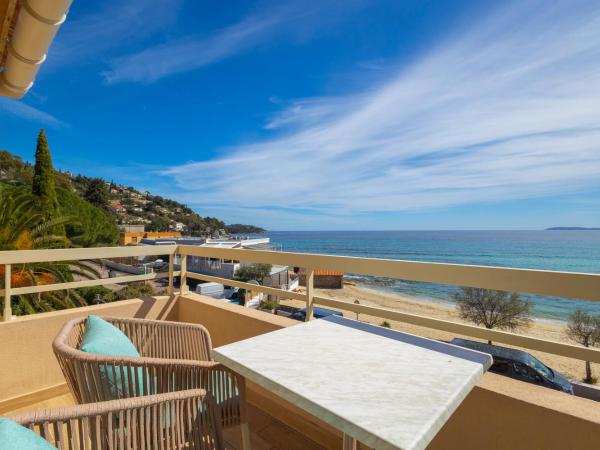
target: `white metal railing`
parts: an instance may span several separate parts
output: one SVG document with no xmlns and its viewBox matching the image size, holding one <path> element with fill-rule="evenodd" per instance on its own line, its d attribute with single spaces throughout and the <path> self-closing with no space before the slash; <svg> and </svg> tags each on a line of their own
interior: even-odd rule
<svg viewBox="0 0 600 450">
<path fill-rule="evenodd" d="M 582 299 L 596 301 L 600 300 L 600 274 L 594 274 L 435 263 L 323 255 L 179 245 L 116 247 L 77 249 L 33 250 L 0 252 L 0 265 L 5 265 L 5 288 L 0 293 L 5 298 L 3 320 L 11 319 L 10 295 L 16 295 L 115 283 L 124 283 L 169 277 L 168 294 L 174 294 L 173 283 L 174 277 L 180 276 L 180 294 L 187 292 L 187 278 L 226 284 L 279 297 L 305 301 L 308 321 L 311 317 L 314 305 L 329 306 L 391 320 L 395 320 L 433 329 L 484 339 L 588 361 L 600 363 L 600 350 L 508 332 L 487 329 L 475 326 L 418 315 L 405 313 L 392 309 L 357 304 L 314 295 L 314 273 L 317 268 L 367 275 L 371 275 L 417 281 L 475 287 Z M 117 257 L 161 255 L 169 255 L 169 270 L 165 272 L 34 286 L 11 287 L 11 265 L 40 262 L 86 260 Z M 191 272 L 187 268 L 187 256 L 204 257 L 300 267 L 306 269 L 306 289 L 304 293 L 289 291 L 268 286 L 260 286 L 235 280 Z M 180 271 L 174 271 L 174 258 L 177 254 L 181 258 Z"/>
</svg>

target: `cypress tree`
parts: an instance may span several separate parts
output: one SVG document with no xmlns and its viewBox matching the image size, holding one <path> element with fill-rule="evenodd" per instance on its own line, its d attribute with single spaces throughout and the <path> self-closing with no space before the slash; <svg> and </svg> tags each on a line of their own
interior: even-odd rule
<svg viewBox="0 0 600 450">
<path fill-rule="evenodd" d="M 58 204 L 55 185 L 54 170 L 52 164 L 51 156 L 44 130 L 41 129 L 38 136 L 35 157 L 34 175 L 32 185 L 32 193 L 37 199 L 40 210 L 47 218 L 51 218 L 57 215 Z"/>
</svg>

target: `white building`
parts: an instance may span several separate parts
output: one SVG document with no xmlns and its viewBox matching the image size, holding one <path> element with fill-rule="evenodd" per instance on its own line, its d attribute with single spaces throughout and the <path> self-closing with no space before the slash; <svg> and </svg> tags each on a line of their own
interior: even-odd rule
<svg viewBox="0 0 600 450">
<path fill-rule="evenodd" d="M 168 244 L 191 245 L 207 247 L 224 248 L 232 248 L 261 250 L 272 250 L 272 245 L 269 238 L 230 238 L 222 239 L 184 237 L 180 238 L 167 238 L 151 239 L 145 238 L 140 241 L 140 245 L 164 245 Z M 187 256 L 187 271 L 194 272 L 224 278 L 234 278 L 236 271 L 242 266 L 250 263 L 231 260 L 191 256 Z M 260 281 L 265 285 L 284 289 L 288 288 L 290 282 L 288 272 L 288 266 L 273 265 L 271 271 L 270 277 Z M 180 265 L 179 255 L 176 255 L 174 262 L 175 269 L 179 271 Z"/>
</svg>

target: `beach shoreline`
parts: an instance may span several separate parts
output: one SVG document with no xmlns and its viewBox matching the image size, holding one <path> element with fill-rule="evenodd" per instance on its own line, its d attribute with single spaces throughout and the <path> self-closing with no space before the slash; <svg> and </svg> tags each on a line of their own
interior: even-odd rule
<svg viewBox="0 0 600 450">
<path fill-rule="evenodd" d="M 315 295 L 342 301 L 353 303 L 358 300 L 363 305 L 393 309 L 402 312 L 455 322 L 472 324 L 460 319 L 455 307 L 449 302 L 447 304 L 418 297 L 411 297 L 388 292 L 363 286 L 354 282 L 345 281 L 343 289 L 315 289 Z M 337 308 L 347 317 L 379 325 L 385 321 L 389 323 L 392 328 L 409 333 L 433 339 L 448 341 L 456 337 L 465 337 L 473 340 L 477 339 L 456 334 L 363 314 L 358 314 L 342 308 Z M 552 368 L 575 380 L 581 380 L 584 374 L 584 361 L 532 350 L 524 349 Z M 565 328 L 566 322 L 561 322 L 536 318 L 529 327 L 518 331 L 518 333 L 538 338 L 559 342 L 566 342 Z M 282 304 L 301 308 L 305 306 L 305 302 L 298 300 L 281 300 Z M 600 365 L 592 364 L 594 372 L 600 371 Z M 509 345 L 499 344 L 509 347 Z"/>
<path fill-rule="evenodd" d="M 379 288 L 375 286 L 371 286 L 366 283 L 350 281 L 344 281 L 344 285 L 355 286 L 357 291 L 361 289 L 365 293 L 390 295 L 395 300 L 399 298 L 403 301 L 420 303 L 423 302 L 430 303 L 449 310 L 455 310 L 456 306 L 454 302 L 437 298 L 416 295 L 402 294 L 396 293 L 384 288 Z M 532 321 L 556 326 L 565 327 L 568 321 L 562 319 L 542 317 L 533 315 L 531 316 Z"/>
</svg>

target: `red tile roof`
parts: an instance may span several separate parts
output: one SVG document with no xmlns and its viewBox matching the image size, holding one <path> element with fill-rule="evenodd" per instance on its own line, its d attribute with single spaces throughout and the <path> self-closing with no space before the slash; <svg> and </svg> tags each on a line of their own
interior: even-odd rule
<svg viewBox="0 0 600 450">
<path fill-rule="evenodd" d="M 315 269 L 314 274 L 316 276 L 343 276 L 345 272 L 322 269 Z M 300 275 L 305 275 L 305 269 L 301 268 L 299 272 Z"/>
</svg>

